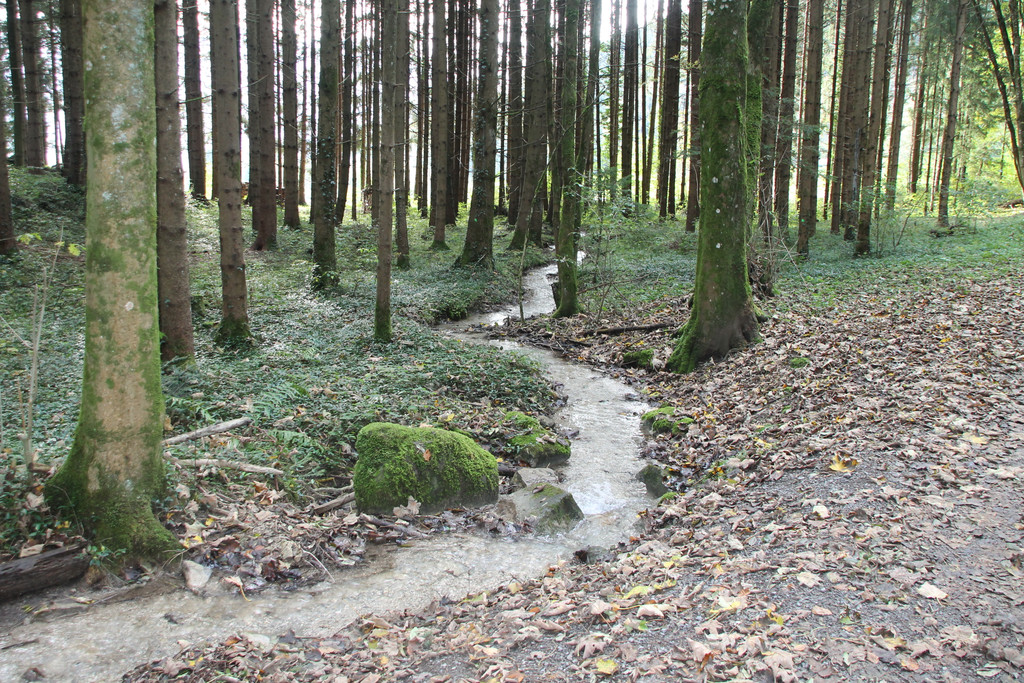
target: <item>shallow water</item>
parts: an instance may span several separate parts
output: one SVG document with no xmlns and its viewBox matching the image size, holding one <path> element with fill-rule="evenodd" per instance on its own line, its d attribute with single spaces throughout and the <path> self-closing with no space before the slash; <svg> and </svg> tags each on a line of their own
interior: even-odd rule
<svg viewBox="0 0 1024 683">
<path fill-rule="evenodd" d="M 291 591 L 271 589 L 247 599 L 227 592 L 202 598 L 178 587 L 122 603 L 97 605 L 73 614 L 44 618 L 25 623 L 0 623 L 0 681 L 18 681 L 26 670 L 35 666 L 51 681 L 111 681 L 141 662 L 174 654 L 186 643 L 221 640 L 240 631 L 273 637 L 291 631 L 300 636 L 329 636 L 363 613 L 423 609 L 433 601 L 492 589 L 505 582 L 541 575 L 550 565 L 589 545 L 610 547 L 629 536 L 637 521 L 637 512 L 651 504 L 642 485 L 633 478 L 641 466 L 637 454 L 641 440 L 638 415 L 647 409 L 626 386 L 586 367 L 567 363 L 549 352 L 504 342 L 489 342 L 480 335 L 456 332 L 467 343 L 490 343 L 537 358 L 551 380 L 560 384 L 568 402 L 554 417 L 561 428 L 579 433 L 572 440 L 573 456 L 562 470 L 564 487 L 573 494 L 587 518 L 572 530 L 556 537 L 494 538 L 471 534 L 440 535 L 414 542 L 403 548 L 377 548 L 363 565 L 344 572 L 334 572 L 333 580 Z M 551 311 L 550 267 L 533 271 L 524 278 L 524 310 L 528 316 Z M 459 325 L 488 325 L 519 314 L 518 304 L 506 310 L 476 317 Z M 37 604 L 39 600 L 23 599 L 25 604 Z"/>
</svg>

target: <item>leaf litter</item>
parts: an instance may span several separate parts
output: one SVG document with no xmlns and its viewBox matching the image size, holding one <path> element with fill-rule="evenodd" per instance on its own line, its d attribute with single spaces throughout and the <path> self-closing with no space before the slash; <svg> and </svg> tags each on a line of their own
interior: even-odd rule
<svg viewBox="0 0 1024 683">
<path fill-rule="evenodd" d="M 1020 504 L 1024 490 L 1024 299 L 1019 272 L 993 279 L 947 283 L 935 288 L 870 284 L 840 304 L 801 308 L 783 299 L 762 331 L 764 342 L 708 366 L 691 378 L 620 366 L 624 350 L 646 345 L 663 361 L 671 347 L 671 328 L 601 336 L 587 332 L 599 326 L 660 323 L 679 305 L 638 309 L 633 319 L 540 321 L 503 330 L 554 347 L 579 360 L 609 367 L 655 401 L 673 407 L 681 428 L 652 437 L 645 454 L 670 469 L 676 493 L 643 515 L 644 531 L 593 563 L 561 562 L 540 577 L 508 584 L 495 591 L 434 604 L 423 612 L 368 616 L 328 638 L 304 638 L 291 634 L 239 634 L 221 643 L 188 645 L 178 655 L 137 667 L 124 680 L 469 681 L 681 680 L 686 681 L 919 681 L 1020 680 L 1024 675 L 1024 524 Z"/>
</svg>

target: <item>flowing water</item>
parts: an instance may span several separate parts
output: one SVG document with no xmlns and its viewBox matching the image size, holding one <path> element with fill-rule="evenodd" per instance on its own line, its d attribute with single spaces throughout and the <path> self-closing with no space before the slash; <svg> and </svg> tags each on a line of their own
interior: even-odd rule
<svg viewBox="0 0 1024 683">
<path fill-rule="evenodd" d="M 227 592 L 201 598 L 177 586 L 121 603 L 94 605 L 74 613 L 37 618 L 23 622 L 10 616 L 0 621 L 0 681 L 19 681 L 26 670 L 35 667 L 50 681 L 112 681 L 136 664 L 173 654 L 185 643 L 222 640 L 235 632 L 272 637 L 291 631 L 300 636 L 330 636 L 360 615 L 401 609 L 418 610 L 443 597 L 453 598 L 493 588 L 507 581 L 538 576 L 551 564 L 586 546 L 611 546 L 627 537 L 636 526 L 637 512 L 650 504 L 643 486 L 633 478 L 641 466 L 637 454 L 641 439 L 638 416 L 647 407 L 637 401 L 629 388 L 586 367 L 565 362 L 549 352 L 504 342 L 489 342 L 477 334 L 459 332 L 454 334 L 467 343 L 491 343 L 527 354 L 539 361 L 549 379 L 561 385 L 568 404 L 554 417 L 560 428 L 576 433 L 572 441 L 573 456 L 562 470 L 563 486 L 573 494 L 587 518 L 574 529 L 556 537 L 493 538 L 467 533 L 441 535 L 414 542 L 403 548 L 379 548 L 363 565 L 334 575 L 333 580 L 290 591 L 271 589 L 248 599 Z M 553 309 L 549 280 L 553 267 L 531 271 L 524 280 L 524 311 L 528 317 Z M 482 315 L 466 322 L 479 326 L 498 323 L 519 311 L 518 305 L 501 312 Z"/>
</svg>

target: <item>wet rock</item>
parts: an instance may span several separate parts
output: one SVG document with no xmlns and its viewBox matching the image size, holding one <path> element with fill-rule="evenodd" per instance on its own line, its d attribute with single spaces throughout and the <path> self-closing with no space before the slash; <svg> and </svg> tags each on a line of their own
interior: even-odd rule
<svg viewBox="0 0 1024 683">
<path fill-rule="evenodd" d="M 553 470 L 549 468 L 519 468 L 513 477 L 512 482 L 513 489 L 528 488 L 547 483 L 554 484 L 559 484 L 558 474 Z"/>
<path fill-rule="evenodd" d="M 200 594 L 209 582 L 212 575 L 212 569 L 205 566 L 189 560 L 182 561 L 182 572 L 185 582 L 187 588 L 194 593 Z"/>
<path fill-rule="evenodd" d="M 652 463 L 647 465 L 637 473 L 636 479 L 644 483 L 649 494 L 655 497 L 661 497 L 670 490 L 664 485 L 664 470 L 659 466 Z"/>
<path fill-rule="evenodd" d="M 579 563 L 584 564 L 593 564 L 601 562 L 606 562 L 614 560 L 616 556 L 616 552 L 607 548 L 591 545 L 574 552 L 574 556 Z"/>
<path fill-rule="evenodd" d="M 538 533 L 553 533 L 571 528 L 585 516 L 570 493 L 552 484 L 543 484 L 535 487 L 521 489 L 498 502 L 497 514 L 504 519 L 520 523 L 529 522 Z"/>
<path fill-rule="evenodd" d="M 356 442 L 357 459 L 353 475 L 353 483 L 356 506 L 362 511 L 373 514 L 391 514 L 396 507 L 405 505 L 410 497 L 418 501 L 422 514 L 432 514 L 451 507 L 476 507 L 496 502 L 498 497 L 498 466 L 494 457 L 466 436 L 446 430 L 427 427 L 408 427 L 387 423 L 371 423 L 359 432 Z"/>
<path fill-rule="evenodd" d="M 517 411 L 509 411 L 504 418 L 511 421 L 520 433 L 508 441 L 508 445 L 518 459 L 527 463 L 530 467 L 539 468 L 561 465 L 568 461 L 571 454 L 571 447 L 568 439 L 553 433 L 542 425 L 538 419 Z"/>
</svg>

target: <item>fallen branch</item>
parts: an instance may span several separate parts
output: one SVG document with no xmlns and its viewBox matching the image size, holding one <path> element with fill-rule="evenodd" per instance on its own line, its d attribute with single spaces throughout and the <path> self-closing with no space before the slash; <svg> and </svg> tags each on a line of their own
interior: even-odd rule
<svg viewBox="0 0 1024 683">
<path fill-rule="evenodd" d="M 352 502 L 355 498 L 354 493 L 345 493 L 331 500 L 316 506 L 311 509 L 312 514 L 321 515 Z"/>
<path fill-rule="evenodd" d="M 414 529 L 389 522 L 385 520 L 364 513 L 360 515 L 360 521 L 374 525 L 383 527 L 394 530 L 414 538 L 425 538 L 426 535 Z"/>
<path fill-rule="evenodd" d="M 591 331 L 584 331 L 579 334 L 588 336 L 597 335 L 613 335 L 636 331 L 652 331 L 672 327 L 677 325 L 677 323 L 667 322 L 665 323 L 656 323 L 644 325 L 633 325 L 613 327 L 598 328 Z"/>
<path fill-rule="evenodd" d="M 283 476 L 285 472 L 276 468 L 254 465 L 247 463 L 217 459 L 203 458 L 168 458 L 172 463 L 183 466 L 188 465 L 196 467 L 210 466 L 226 469 L 232 469 L 251 473 L 264 474 Z"/>
<path fill-rule="evenodd" d="M 227 431 L 250 424 L 253 420 L 249 417 L 243 417 L 232 420 L 215 424 L 190 432 L 168 438 L 162 442 L 164 446 L 168 446 L 178 444 Z"/>
</svg>

